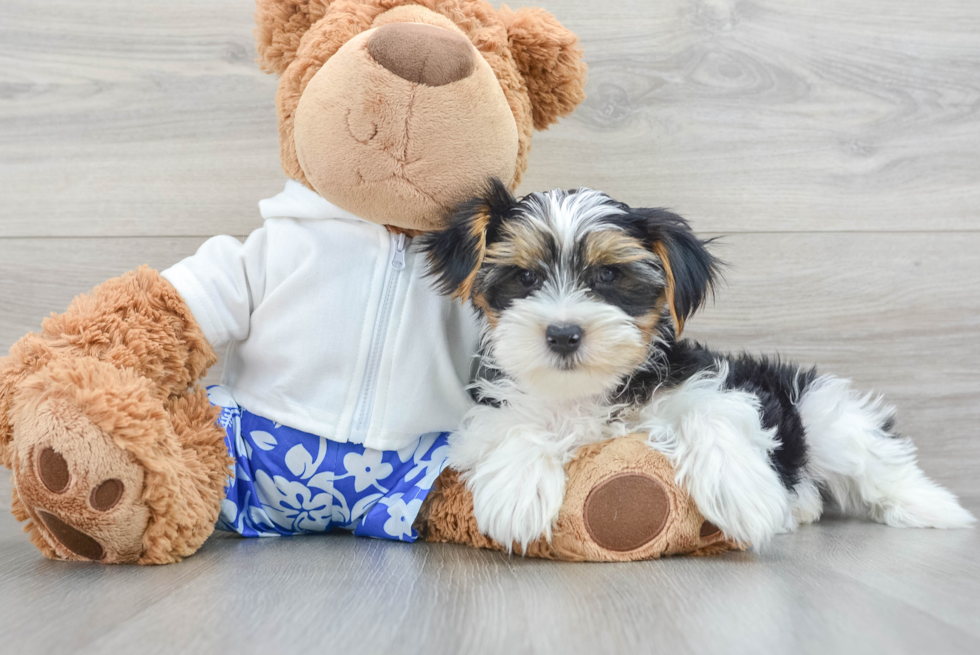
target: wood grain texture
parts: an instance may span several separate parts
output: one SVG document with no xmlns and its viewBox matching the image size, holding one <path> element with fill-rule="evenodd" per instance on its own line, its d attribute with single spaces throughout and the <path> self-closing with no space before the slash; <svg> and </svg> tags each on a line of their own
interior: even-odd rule
<svg viewBox="0 0 980 655">
<path fill-rule="evenodd" d="M 582 37 L 591 68 L 587 102 L 571 118 L 536 137 L 524 190 L 581 185 L 602 188 L 630 203 L 671 206 L 713 231 L 878 230 L 980 230 L 980 4 L 966 0 L 868 0 L 829 0 L 816 5 L 806 0 L 705 0 L 621 1 L 602 8 L 584 0 L 551 0 L 546 6 Z M 120 236 L 245 234 L 259 224 L 254 202 L 281 189 L 274 106 L 275 78 L 260 73 L 253 61 L 251 1 L 129 3 L 116 0 L 6 0 L 0 7 L 0 174 L 4 191 L 0 215 L 0 236 Z"/>
<path fill-rule="evenodd" d="M 573 29 L 582 34 L 589 53 L 590 79 L 586 103 L 554 138 L 532 155 L 530 186 L 563 179 L 601 188 L 632 204 L 656 203 L 695 217 L 710 230 L 980 230 L 980 38 L 980 4 L 964 1 L 852 0 L 687 0 L 610 2 L 599 11 L 590 3 L 571 0 L 547 4 Z"/>
<path fill-rule="evenodd" d="M 252 2 L 246 0 L 131 2 L 116 0 L 5 0 L 0 6 L 0 130 L 0 173 L 4 202 L 0 222 L 0 236 L 179 235 L 247 234 L 261 223 L 255 202 L 282 189 L 284 177 L 279 164 L 274 100 L 276 79 L 260 72 L 254 61 Z"/>
<path fill-rule="evenodd" d="M 478 654 L 489 653 L 739 653 L 864 654 L 975 653 L 980 647 L 976 600 L 980 592 L 980 571 L 974 554 L 980 545 L 979 531 L 899 530 L 861 522 L 830 519 L 777 539 L 769 552 L 627 564 L 565 564 L 527 560 L 450 545 L 404 544 L 341 536 L 246 540 L 221 534 L 211 538 L 197 555 L 178 565 L 156 568 L 110 567 L 45 561 L 18 531 L 11 515 L 0 515 L 0 635 L 6 651 L 20 653 L 71 652 L 96 654 L 122 652 L 290 652 Z M 0 471 L 0 503 L 9 500 L 8 473 Z"/>
</svg>

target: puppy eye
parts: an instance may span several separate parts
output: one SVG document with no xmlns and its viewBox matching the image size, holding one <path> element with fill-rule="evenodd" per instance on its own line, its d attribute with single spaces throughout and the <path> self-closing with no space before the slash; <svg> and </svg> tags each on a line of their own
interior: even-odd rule
<svg viewBox="0 0 980 655">
<path fill-rule="evenodd" d="M 528 288 L 535 286 L 538 282 L 539 278 L 535 272 L 530 270 L 522 270 L 519 274 L 519 280 L 522 285 Z"/>
<path fill-rule="evenodd" d="M 596 283 L 604 285 L 608 285 L 612 284 L 618 280 L 620 276 L 620 271 L 614 267 L 607 266 L 602 268 L 596 273 L 595 280 Z"/>
</svg>

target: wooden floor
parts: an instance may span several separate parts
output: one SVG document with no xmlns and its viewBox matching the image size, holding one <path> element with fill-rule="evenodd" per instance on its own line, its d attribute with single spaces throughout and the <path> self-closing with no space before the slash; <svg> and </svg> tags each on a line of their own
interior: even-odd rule
<svg viewBox="0 0 980 655">
<path fill-rule="evenodd" d="M 980 4 L 973 0 L 614 0 L 538 0 L 583 38 L 590 66 L 589 97 L 573 117 L 536 137 L 523 190 L 582 185 L 600 188 L 630 203 L 667 206 L 688 217 L 705 236 L 724 235 L 717 247 L 731 266 L 714 305 L 690 323 L 690 335 L 722 348 L 772 351 L 821 366 L 884 393 L 899 409 L 899 429 L 916 440 L 924 469 L 980 512 Z M 769 553 L 600 567 L 527 562 L 460 548 L 322 538 L 254 542 L 215 537 L 198 555 L 179 565 L 151 570 L 58 564 L 42 560 L 7 513 L 0 516 L 0 652 L 216 651 L 440 652 L 828 652 L 980 653 L 980 532 L 900 531 L 858 522 L 828 521 L 780 539 Z M 251 0 L 128 2 L 121 0 L 3 0 L 0 4 L 0 351 L 94 284 L 146 262 L 165 268 L 219 232 L 243 237 L 260 224 L 256 202 L 282 188 L 274 107 L 276 81 L 253 64 Z M 9 503 L 9 475 L 0 470 L 0 503 Z"/>
<path fill-rule="evenodd" d="M 0 517 L 0 650 L 6 653 L 234 652 L 239 653 L 424 653 L 428 655 L 555 653 L 720 653 L 938 654 L 980 652 L 980 531 L 899 530 L 864 522 L 830 519 L 777 539 L 770 553 L 745 552 L 704 559 L 681 558 L 630 564 L 564 564 L 521 559 L 452 545 L 404 544 L 339 536 L 247 540 L 222 534 L 211 539 L 198 554 L 178 565 L 151 569 L 48 562 L 28 543 L 9 514 Z M 6 470 L 0 476 L 0 500 L 9 499 Z"/>
</svg>

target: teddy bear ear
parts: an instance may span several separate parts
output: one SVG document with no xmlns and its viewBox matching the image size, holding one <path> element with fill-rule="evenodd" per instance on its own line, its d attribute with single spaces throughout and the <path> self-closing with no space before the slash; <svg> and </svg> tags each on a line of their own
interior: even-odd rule
<svg viewBox="0 0 980 655">
<path fill-rule="evenodd" d="M 531 98 L 534 127 L 539 130 L 545 129 L 560 118 L 569 114 L 584 100 L 587 69 L 578 37 L 559 23 L 551 13 L 539 8 L 521 8 L 515 11 L 504 5 L 501 10 L 500 15 L 507 30 L 512 54 L 526 82 Z"/>
<path fill-rule="evenodd" d="M 258 62 L 263 70 L 273 73 L 282 74 L 295 57 L 303 35 L 319 20 L 324 16 L 332 0 L 257 0 L 255 15 L 256 28 L 254 33 L 257 41 Z"/>
</svg>

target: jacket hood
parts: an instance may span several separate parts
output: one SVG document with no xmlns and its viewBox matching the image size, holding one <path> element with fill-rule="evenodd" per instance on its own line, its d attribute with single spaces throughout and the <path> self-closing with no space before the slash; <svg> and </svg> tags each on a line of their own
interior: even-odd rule
<svg viewBox="0 0 980 655">
<path fill-rule="evenodd" d="M 278 218 L 291 218 L 311 220 L 324 219 L 343 219 L 365 221 L 352 213 L 338 207 L 299 182 L 291 179 L 287 181 L 284 190 L 276 196 L 259 201 L 260 213 L 263 219 Z"/>
</svg>

